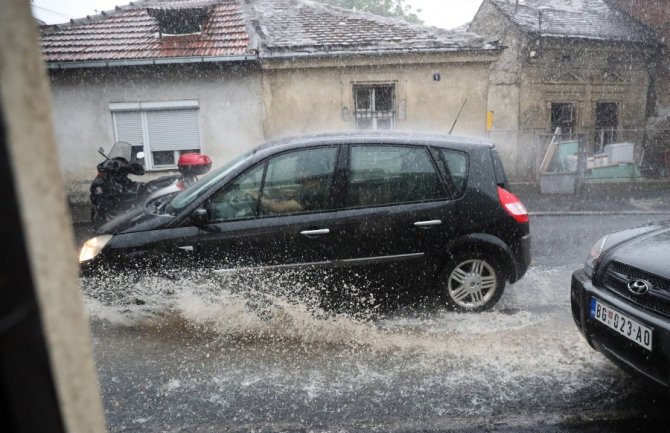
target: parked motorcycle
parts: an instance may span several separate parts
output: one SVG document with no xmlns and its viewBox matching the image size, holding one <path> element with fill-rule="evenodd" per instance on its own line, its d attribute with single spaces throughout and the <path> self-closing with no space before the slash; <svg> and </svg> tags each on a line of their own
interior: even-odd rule
<svg viewBox="0 0 670 433">
<path fill-rule="evenodd" d="M 146 182 L 137 182 L 130 179 L 129 175 L 141 176 L 145 174 L 144 166 L 138 162 L 132 160 L 132 146 L 125 142 L 116 142 L 107 155 L 101 146 L 98 151 L 106 160 L 97 165 L 97 175 L 90 186 L 91 212 L 91 223 L 97 228 L 119 215 L 145 202 L 150 196 L 154 198 L 160 195 L 164 189 L 167 194 L 175 189 L 182 190 L 189 186 L 197 180 L 197 176 L 206 173 L 211 167 L 211 160 L 207 155 L 196 153 L 190 153 L 182 154 L 178 161 L 179 174 L 165 176 Z M 135 158 L 141 160 L 145 155 L 140 151 Z"/>
</svg>

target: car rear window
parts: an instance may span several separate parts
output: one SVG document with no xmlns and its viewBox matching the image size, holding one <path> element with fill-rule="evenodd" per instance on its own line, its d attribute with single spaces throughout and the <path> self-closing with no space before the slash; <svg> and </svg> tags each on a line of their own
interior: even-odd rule
<svg viewBox="0 0 670 433">
<path fill-rule="evenodd" d="M 492 158 L 496 180 L 496 184 L 501 187 L 507 189 L 508 187 L 508 181 L 504 169 L 502 162 L 499 155 L 495 149 L 491 149 Z"/>
<path fill-rule="evenodd" d="M 432 150 L 439 169 L 451 190 L 455 198 L 461 197 L 464 193 L 467 185 L 469 173 L 469 155 L 465 152 L 449 149 L 437 148 Z"/>
</svg>

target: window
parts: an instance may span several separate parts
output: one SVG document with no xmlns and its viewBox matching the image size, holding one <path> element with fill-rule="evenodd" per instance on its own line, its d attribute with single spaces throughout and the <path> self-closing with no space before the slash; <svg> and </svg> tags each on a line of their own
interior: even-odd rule
<svg viewBox="0 0 670 433">
<path fill-rule="evenodd" d="M 130 143 L 133 147 L 133 157 L 140 151 L 145 153 L 145 158 L 141 161 L 147 169 L 175 168 L 180 154 L 188 152 L 195 152 L 200 150 L 200 135 L 198 101 L 174 101 L 176 102 L 140 103 L 119 103 L 109 105 L 112 112 L 116 140 Z"/>
<path fill-rule="evenodd" d="M 600 102 L 596 104 L 595 135 L 595 148 L 596 152 L 601 152 L 605 145 L 613 143 L 617 141 L 618 117 L 618 103 L 614 102 Z"/>
<path fill-rule="evenodd" d="M 213 195 L 208 201 L 207 208 L 209 218 L 212 222 L 227 220 L 242 219 L 256 216 L 257 212 L 258 198 L 265 164 L 261 164 L 242 175 L 225 189 Z"/>
<path fill-rule="evenodd" d="M 447 196 L 445 192 L 426 149 L 415 147 L 354 146 L 351 150 L 350 163 L 351 170 L 346 205 L 352 207 L 424 201 Z"/>
<path fill-rule="evenodd" d="M 437 164 L 445 179 L 449 185 L 455 197 L 461 197 L 465 191 L 467 183 L 469 168 L 469 160 L 468 155 L 464 152 L 457 151 L 450 149 L 436 149 L 434 153 Z M 496 153 L 494 160 L 494 168 L 496 171 L 496 177 L 499 183 L 506 184 L 506 178 L 499 158 Z"/>
<path fill-rule="evenodd" d="M 269 161 L 264 183 L 261 201 L 261 214 L 267 215 L 325 210 L 330 208 L 330 193 L 337 156 L 337 147 L 329 147 L 293 152 L 273 158 Z"/>
<path fill-rule="evenodd" d="M 576 124 L 575 103 L 551 103 L 551 132 L 555 134 L 557 127 L 561 129 L 561 134 L 573 134 Z"/>
<path fill-rule="evenodd" d="M 353 89 L 354 97 L 354 109 L 355 128 L 362 130 L 393 129 L 395 116 L 395 87 L 392 83 L 382 85 L 354 85 Z"/>
<path fill-rule="evenodd" d="M 147 13 L 151 16 L 157 19 L 160 31 L 162 35 L 180 35 L 200 33 L 204 22 L 208 15 L 207 9 L 203 7 L 183 8 L 173 9 L 166 7 L 160 8 L 147 8 Z"/>
</svg>

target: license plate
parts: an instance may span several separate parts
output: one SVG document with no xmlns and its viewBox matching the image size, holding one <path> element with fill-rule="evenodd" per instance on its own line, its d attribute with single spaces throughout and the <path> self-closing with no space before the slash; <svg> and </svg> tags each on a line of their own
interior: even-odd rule
<svg viewBox="0 0 670 433">
<path fill-rule="evenodd" d="M 592 298 L 591 303 L 590 317 L 600 323 L 616 331 L 616 332 L 650 351 L 652 350 L 652 330 L 618 311 L 603 303 L 596 298 Z"/>
</svg>

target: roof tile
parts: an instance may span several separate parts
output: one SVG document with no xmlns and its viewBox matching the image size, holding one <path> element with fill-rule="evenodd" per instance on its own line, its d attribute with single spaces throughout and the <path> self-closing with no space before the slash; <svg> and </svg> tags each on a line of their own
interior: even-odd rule
<svg viewBox="0 0 670 433">
<path fill-rule="evenodd" d="M 382 53 L 392 51 L 413 51 L 418 52 L 435 51 L 483 50 L 496 48 L 472 33 L 458 32 L 424 26 L 414 25 L 400 19 L 383 17 L 366 13 L 348 10 L 307 0 L 252 0 L 251 5 L 252 19 L 260 33 L 262 45 L 261 55 L 266 57 L 307 54 L 316 55 L 331 54 Z"/>
<path fill-rule="evenodd" d="M 94 17 L 76 20 L 64 25 L 43 27 L 42 38 L 43 55 L 47 62 L 66 62 L 155 59 L 175 57 L 219 57 L 257 54 L 247 30 L 247 22 L 257 33 L 262 57 L 341 55 L 400 52 L 468 51 L 499 49 L 473 33 L 458 32 L 411 24 L 399 19 L 382 17 L 366 13 L 352 11 L 307 0 L 143 0 Z M 159 35 L 159 21 L 147 11 L 200 8 L 210 9 L 199 34 L 173 36 Z"/>
<path fill-rule="evenodd" d="M 69 24 L 58 26 L 46 26 L 42 34 L 42 47 L 44 58 L 47 62 L 66 62 L 145 59 L 198 56 L 216 57 L 235 56 L 250 54 L 249 37 L 245 28 L 245 20 L 241 9 L 237 0 L 180 0 L 176 1 L 154 0 L 145 0 L 90 19 L 74 20 Z M 202 25 L 202 33 L 176 36 L 160 36 L 158 21 L 147 13 L 147 8 L 178 8 L 206 7 L 212 10 Z"/>
<path fill-rule="evenodd" d="M 656 43 L 658 39 L 653 31 L 625 14 L 612 7 L 603 0 L 517 0 L 490 0 L 494 5 L 514 22 L 528 31 L 535 32 L 544 36 L 551 36 L 639 43 Z"/>
</svg>

